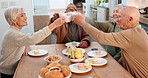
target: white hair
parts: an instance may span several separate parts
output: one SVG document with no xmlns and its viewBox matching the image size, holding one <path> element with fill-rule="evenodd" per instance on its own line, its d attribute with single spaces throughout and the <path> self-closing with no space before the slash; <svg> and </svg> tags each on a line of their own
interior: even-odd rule
<svg viewBox="0 0 148 78">
<path fill-rule="evenodd" d="M 16 18 L 21 11 L 24 11 L 24 9 L 20 7 L 14 6 L 12 7 L 10 7 L 6 9 L 4 13 L 6 21 L 8 22 L 10 26 L 12 26 L 12 22 L 11 19 L 16 19 Z"/>
</svg>

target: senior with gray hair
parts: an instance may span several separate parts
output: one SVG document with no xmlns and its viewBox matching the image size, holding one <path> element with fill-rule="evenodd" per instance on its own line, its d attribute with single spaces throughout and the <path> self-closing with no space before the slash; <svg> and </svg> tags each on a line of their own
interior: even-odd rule
<svg viewBox="0 0 148 78">
<path fill-rule="evenodd" d="M 28 33 L 28 34 L 21 33 L 20 30 L 25 26 L 27 26 L 27 18 L 25 14 L 24 9 L 19 7 L 11 7 L 7 9 L 6 8 L 5 14 L 4 12 L 5 16 L 5 17 L 10 26 L 10 27 L 6 33 L 5 34 L 4 39 L 3 37 L 2 49 L 1 51 L 2 57 L 0 61 L 0 68 L 1 78 L 13 78 L 13 75 L 17 66 L 18 63 L 21 58 L 22 54 L 23 55 L 25 48 L 25 46 L 37 44 L 38 43 L 44 39 L 51 34 L 52 31 L 57 27 L 61 26 L 65 21 L 63 18 L 60 18 L 58 19 L 54 22 L 48 26 L 47 26 L 40 30 L 32 34 Z"/>
<path fill-rule="evenodd" d="M 113 17 L 112 15 L 114 22 L 98 22 L 93 20 L 89 18 L 86 18 L 86 22 L 87 22 L 92 25 L 96 28 L 102 31 L 107 33 L 121 31 L 121 28 L 120 30 L 116 24 L 117 21 L 116 20 L 118 19 L 120 11 L 121 11 L 121 9 L 125 7 L 123 4 L 119 4 L 115 6 L 113 12 Z M 121 56 L 121 51 L 120 53 L 121 49 L 120 48 L 108 45 L 103 45 L 103 46 L 108 53 L 115 59 L 118 61 L 119 60 Z"/>
</svg>

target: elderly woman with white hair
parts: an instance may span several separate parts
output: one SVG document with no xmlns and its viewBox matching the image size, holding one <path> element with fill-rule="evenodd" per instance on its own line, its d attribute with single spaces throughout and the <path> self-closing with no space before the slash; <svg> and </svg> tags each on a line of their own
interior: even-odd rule
<svg viewBox="0 0 148 78">
<path fill-rule="evenodd" d="M 17 7 L 13 7 L 6 9 L 6 11 L 4 13 L 6 19 L 10 26 L 10 27 L 6 33 L 5 34 L 4 39 L 3 37 L 2 49 L 1 51 L 2 57 L 0 61 L 0 68 L 1 78 L 13 78 L 13 75 L 17 66 L 17 64 L 21 58 L 21 57 L 24 52 L 25 46 L 37 44 L 38 43 L 44 39 L 51 34 L 52 31 L 56 28 L 62 25 L 65 21 L 63 18 L 59 18 L 51 24 L 48 26 L 47 26 L 40 30 L 32 34 L 25 34 L 20 32 L 21 29 L 25 26 L 27 26 L 27 18 L 23 8 Z"/>
</svg>

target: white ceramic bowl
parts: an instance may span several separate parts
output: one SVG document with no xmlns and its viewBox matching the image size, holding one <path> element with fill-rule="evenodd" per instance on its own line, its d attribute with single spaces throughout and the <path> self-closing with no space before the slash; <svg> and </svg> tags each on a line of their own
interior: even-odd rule
<svg viewBox="0 0 148 78">
<path fill-rule="evenodd" d="M 71 62 L 81 62 L 86 58 L 84 57 L 80 59 L 70 59 Z"/>
<path fill-rule="evenodd" d="M 56 62 L 57 63 L 61 61 L 62 59 L 63 58 L 59 55 L 50 55 L 52 56 L 48 56 L 43 59 L 49 63 L 55 63 Z M 52 60 L 50 59 L 53 58 Z"/>
</svg>

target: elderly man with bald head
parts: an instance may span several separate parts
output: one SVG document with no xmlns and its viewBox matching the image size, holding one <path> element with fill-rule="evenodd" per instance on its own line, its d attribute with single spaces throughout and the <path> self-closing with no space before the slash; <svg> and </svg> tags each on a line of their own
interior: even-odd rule
<svg viewBox="0 0 148 78">
<path fill-rule="evenodd" d="M 85 21 L 85 17 L 80 15 L 76 15 L 74 18 L 74 22 L 83 27 L 86 32 L 93 38 L 100 43 L 109 45 L 119 47 L 121 48 L 122 60 L 121 58 L 122 64 L 135 78 L 147 78 L 148 76 L 148 35 L 147 35 L 145 30 L 143 29 L 139 23 L 140 14 L 138 9 L 134 7 L 130 6 L 123 8 L 119 14 L 119 16 L 117 20 L 117 24 L 119 28 L 123 29 L 123 31 L 112 33 L 105 33 L 95 28 L 86 22 Z"/>
<path fill-rule="evenodd" d="M 87 22 L 92 25 L 96 28 L 102 31 L 107 33 L 120 31 L 122 30 L 118 28 L 116 24 L 117 19 L 120 11 L 121 11 L 121 9 L 125 7 L 123 4 L 119 4 L 115 6 L 113 12 L 113 17 L 112 15 L 114 22 L 97 22 L 89 18 L 86 18 L 86 22 Z M 102 45 L 104 46 L 106 51 L 116 60 L 118 61 L 121 57 L 121 51 L 120 53 L 121 49 L 120 48 L 108 45 Z"/>
</svg>

